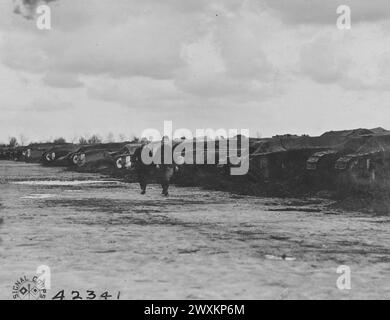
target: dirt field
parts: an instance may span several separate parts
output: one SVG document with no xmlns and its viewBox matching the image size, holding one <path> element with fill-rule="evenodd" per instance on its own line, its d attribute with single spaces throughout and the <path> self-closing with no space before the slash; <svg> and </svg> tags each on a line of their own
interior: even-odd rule
<svg viewBox="0 0 390 320">
<path fill-rule="evenodd" d="M 162 197 L 158 185 L 151 186 L 145 196 L 140 195 L 137 184 L 128 184 L 94 174 L 71 173 L 58 168 L 45 168 L 38 165 L 8 162 L 0 162 L 0 299 L 12 299 L 12 285 L 22 276 L 33 276 L 38 265 L 50 266 L 52 289 L 48 291 L 47 298 L 52 298 L 59 290 L 64 290 L 67 298 L 71 297 L 71 291 L 78 290 L 82 296 L 89 289 L 98 293 L 107 291 L 115 297 L 120 290 L 120 298 L 139 299 L 293 299 L 298 298 L 311 299 L 390 298 L 390 216 L 366 215 L 350 212 L 330 211 L 325 208 L 328 203 L 317 199 L 277 199 L 237 196 L 221 192 L 212 192 L 195 188 L 171 188 L 171 197 Z M 349 265 L 352 273 L 352 290 L 339 290 L 336 286 L 337 275 L 336 268 L 340 265 Z"/>
</svg>

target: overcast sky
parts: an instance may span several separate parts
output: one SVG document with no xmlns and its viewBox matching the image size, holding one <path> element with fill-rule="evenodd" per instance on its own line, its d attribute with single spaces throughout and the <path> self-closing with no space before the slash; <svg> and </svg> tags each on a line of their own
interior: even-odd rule
<svg viewBox="0 0 390 320">
<path fill-rule="evenodd" d="M 98 133 L 105 137 L 109 132 L 139 135 L 144 128 L 162 129 L 163 120 L 172 120 L 175 128 L 249 128 L 252 136 L 290 133 L 318 135 L 327 130 L 382 126 L 390 129 L 390 0 L 255 0 L 251 1 L 223 0 L 59 0 L 49 3 L 52 10 L 52 31 L 37 30 L 35 21 L 15 13 L 13 0 L 0 0 L 0 141 L 7 141 L 9 136 L 23 134 L 32 141 L 63 136 L 69 139 L 85 134 Z M 336 7 L 341 4 L 350 5 L 352 10 L 352 30 L 339 30 L 336 26 Z"/>
</svg>

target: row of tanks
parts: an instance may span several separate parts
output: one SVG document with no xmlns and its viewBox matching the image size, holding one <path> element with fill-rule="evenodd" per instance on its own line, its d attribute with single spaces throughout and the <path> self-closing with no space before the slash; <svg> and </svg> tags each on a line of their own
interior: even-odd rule
<svg viewBox="0 0 390 320">
<path fill-rule="evenodd" d="M 337 186 L 358 188 L 375 187 L 386 187 L 389 180 L 390 132 L 381 128 L 374 129 L 361 129 L 327 132 L 318 137 L 290 135 L 275 136 L 271 138 L 248 138 L 241 136 L 225 140 L 213 140 L 214 148 L 209 150 L 210 140 L 174 140 L 171 146 L 172 158 L 174 159 L 175 173 L 182 180 L 188 179 L 196 183 L 198 175 L 206 176 L 210 179 L 217 179 L 221 177 L 226 180 L 232 179 L 236 182 L 254 181 L 263 184 L 287 181 L 293 181 L 298 178 L 314 188 L 333 188 Z M 4 147 L 0 148 L 0 159 L 30 162 L 39 162 L 47 166 L 63 166 L 82 171 L 107 171 L 119 176 L 135 170 L 134 153 L 142 144 L 138 141 L 133 142 L 105 143 L 88 145 L 41 143 L 16 148 Z M 248 169 L 240 178 L 230 176 L 232 167 L 242 165 L 229 160 L 234 156 L 241 161 L 248 161 L 249 165 Z M 204 159 L 204 161 L 189 161 L 186 151 L 191 150 L 194 159 Z M 152 151 L 159 146 L 160 141 L 147 144 Z M 245 151 L 239 147 L 244 145 L 248 147 Z M 230 143 L 235 139 L 235 144 Z M 235 150 L 231 149 L 234 144 Z"/>
</svg>

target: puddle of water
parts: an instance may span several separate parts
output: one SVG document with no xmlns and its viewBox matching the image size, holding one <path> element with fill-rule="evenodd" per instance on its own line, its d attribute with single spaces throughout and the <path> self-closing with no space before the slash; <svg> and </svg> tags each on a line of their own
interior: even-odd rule
<svg viewBox="0 0 390 320">
<path fill-rule="evenodd" d="M 55 197 L 58 195 L 52 194 L 29 194 L 31 195 L 21 197 L 21 199 L 46 199 Z"/>
<path fill-rule="evenodd" d="M 294 261 L 297 259 L 293 257 L 283 256 L 266 255 L 265 256 L 266 259 L 275 260 L 281 260 L 290 261 Z"/>
<path fill-rule="evenodd" d="M 48 181 L 20 181 L 12 182 L 12 184 L 20 185 L 45 186 L 77 186 L 81 185 L 100 184 L 119 184 L 119 182 L 118 181 L 98 180 L 90 180 L 68 181 L 50 180 Z"/>
</svg>

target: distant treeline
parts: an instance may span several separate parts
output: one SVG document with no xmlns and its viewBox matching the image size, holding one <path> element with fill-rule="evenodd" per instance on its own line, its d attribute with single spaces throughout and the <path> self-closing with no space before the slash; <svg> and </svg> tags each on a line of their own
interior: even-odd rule
<svg viewBox="0 0 390 320">
<path fill-rule="evenodd" d="M 19 139 L 15 137 L 10 137 L 8 140 L 8 144 L 0 143 L 0 147 L 14 147 L 23 146 L 31 144 L 47 143 L 60 144 L 73 143 L 83 145 L 104 143 L 105 142 L 109 143 L 114 142 L 123 142 L 128 141 L 133 142 L 137 142 L 141 139 L 133 135 L 130 139 L 127 139 L 125 135 L 121 134 L 117 140 L 111 132 L 106 138 L 102 138 L 100 135 L 96 134 L 90 135 L 92 136 L 86 137 L 82 136 L 77 139 L 73 139 L 72 141 L 68 141 L 62 137 L 56 138 L 51 141 L 50 140 L 44 141 L 26 143 L 27 139 L 23 136 Z"/>
</svg>

